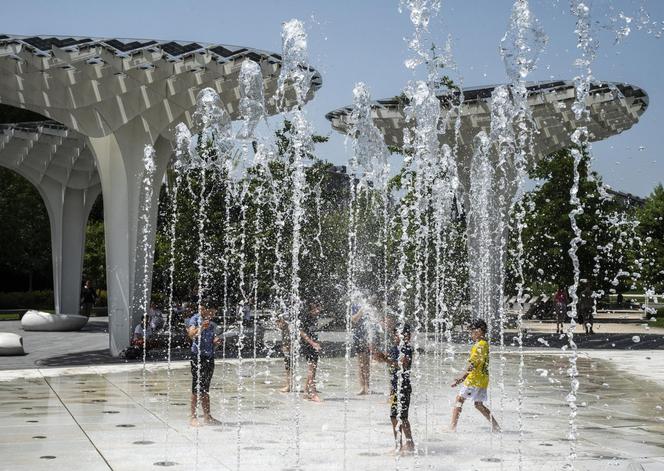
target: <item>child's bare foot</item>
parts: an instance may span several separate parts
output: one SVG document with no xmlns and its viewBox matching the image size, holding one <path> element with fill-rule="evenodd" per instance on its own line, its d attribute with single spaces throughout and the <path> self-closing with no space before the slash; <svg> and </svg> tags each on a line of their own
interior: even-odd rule
<svg viewBox="0 0 664 471">
<path fill-rule="evenodd" d="M 200 425 L 200 423 L 196 417 L 191 417 L 190 420 L 190 426 L 193 427 L 199 427 Z"/>
<path fill-rule="evenodd" d="M 356 394 L 359 395 L 367 395 L 368 393 L 366 389 L 362 389 Z"/>
<path fill-rule="evenodd" d="M 302 397 L 304 397 L 304 399 L 309 400 L 313 402 L 317 402 L 318 403 L 323 402 L 321 398 L 319 397 L 317 393 L 309 393 L 311 394 L 306 394 Z"/>
<path fill-rule="evenodd" d="M 284 393 L 288 393 L 292 391 L 291 390 L 290 386 L 284 386 L 284 387 L 280 389 L 280 392 Z"/>
<path fill-rule="evenodd" d="M 409 442 L 407 441 L 405 445 L 401 448 L 400 452 L 402 456 L 407 455 L 411 455 L 414 453 L 415 449 L 413 441 Z"/>
<path fill-rule="evenodd" d="M 204 418 L 204 424 L 207 425 L 220 425 L 223 423 L 222 422 L 211 416 L 208 416 Z"/>
</svg>

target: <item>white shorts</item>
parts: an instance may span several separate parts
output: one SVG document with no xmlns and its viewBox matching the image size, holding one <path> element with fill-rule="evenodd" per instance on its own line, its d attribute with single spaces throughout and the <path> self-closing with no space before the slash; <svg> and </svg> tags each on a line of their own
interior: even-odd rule
<svg viewBox="0 0 664 471">
<path fill-rule="evenodd" d="M 463 385 L 458 392 L 460 396 L 467 400 L 469 399 L 475 402 L 487 402 L 488 399 L 487 388 L 472 387 Z"/>
</svg>

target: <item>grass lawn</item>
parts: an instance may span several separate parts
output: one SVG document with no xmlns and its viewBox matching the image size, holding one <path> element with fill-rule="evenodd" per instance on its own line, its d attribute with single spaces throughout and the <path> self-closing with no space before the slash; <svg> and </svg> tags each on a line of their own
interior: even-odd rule
<svg viewBox="0 0 664 471">
<path fill-rule="evenodd" d="M 0 321 L 7 321 L 20 320 L 21 315 L 27 311 L 27 309 L 18 309 L 14 310 L 7 310 L 3 312 L 0 312 Z M 55 310 L 49 309 L 40 309 L 40 311 L 45 312 L 51 313 L 51 314 L 55 313 Z"/>
<path fill-rule="evenodd" d="M 19 320 L 20 318 L 21 313 L 25 312 L 23 311 L 20 311 L 16 312 L 8 312 L 0 313 L 0 321 L 9 320 Z"/>
</svg>

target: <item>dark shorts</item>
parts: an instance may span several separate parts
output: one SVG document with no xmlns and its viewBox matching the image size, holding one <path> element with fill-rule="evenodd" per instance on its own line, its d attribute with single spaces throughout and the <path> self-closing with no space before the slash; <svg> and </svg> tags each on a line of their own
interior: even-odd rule
<svg viewBox="0 0 664 471">
<path fill-rule="evenodd" d="M 400 397 L 396 393 L 392 393 L 390 403 L 391 404 L 390 415 L 391 418 L 397 418 L 398 415 L 402 420 L 408 419 L 409 410 L 411 395 L 411 389 L 406 389 L 401 391 Z"/>
<path fill-rule="evenodd" d="M 351 353 L 354 355 L 365 353 L 370 353 L 370 346 L 369 339 L 365 336 L 354 335 L 353 337 L 352 344 Z"/>
<path fill-rule="evenodd" d="M 197 354 L 192 353 L 191 360 L 192 386 L 192 394 L 204 393 L 208 393 L 210 388 L 212 378 L 214 371 L 215 365 L 213 357 L 200 357 L 200 369 L 199 366 L 199 360 Z M 199 370 L 200 372 L 200 386 L 199 383 Z"/>
<path fill-rule="evenodd" d="M 306 359 L 307 363 L 316 364 L 318 363 L 319 356 L 319 352 L 312 347 L 308 344 L 302 344 L 300 349 L 301 353 Z"/>
</svg>

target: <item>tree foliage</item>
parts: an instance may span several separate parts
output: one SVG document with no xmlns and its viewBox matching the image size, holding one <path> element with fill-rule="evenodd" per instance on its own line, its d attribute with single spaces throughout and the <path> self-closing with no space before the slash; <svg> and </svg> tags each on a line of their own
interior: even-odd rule
<svg viewBox="0 0 664 471">
<path fill-rule="evenodd" d="M 0 167 L 0 238 L 0 280 L 3 291 L 24 290 L 30 291 L 34 288 L 50 288 L 52 283 L 50 228 L 48 214 L 38 190 L 28 181 L 13 171 Z"/>
<path fill-rule="evenodd" d="M 542 182 L 525 194 L 521 203 L 526 216 L 522 234 L 524 246 L 524 276 L 527 285 L 534 293 L 551 292 L 558 286 L 571 286 L 573 279 L 573 266 L 569 254 L 570 242 L 574 236 L 570 223 L 569 214 L 572 209 L 569 192 L 573 182 L 573 158 L 568 150 L 563 150 L 544 157 L 529 168 L 529 177 Z M 632 270 L 635 240 L 632 232 L 635 226 L 634 211 L 608 195 L 599 175 L 590 169 L 588 153 L 583 152 L 579 168 L 580 179 L 578 195 L 584 212 L 576 218 L 584 240 L 577 252 L 582 280 L 589 284 L 597 293 L 629 290 L 635 281 Z M 512 259 L 515 255 L 517 231 L 513 219 L 510 244 Z M 508 281 L 508 291 L 514 291 L 516 272 L 512 263 Z"/>
<path fill-rule="evenodd" d="M 638 214 L 639 226 L 638 227 L 639 233 L 644 244 L 643 283 L 646 288 L 653 288 L 657 294 L 664 293 L 664 187 L 660 182 L 655 188 L 646 200 L 644 206 L 638 210 Z"/>
</svg>

